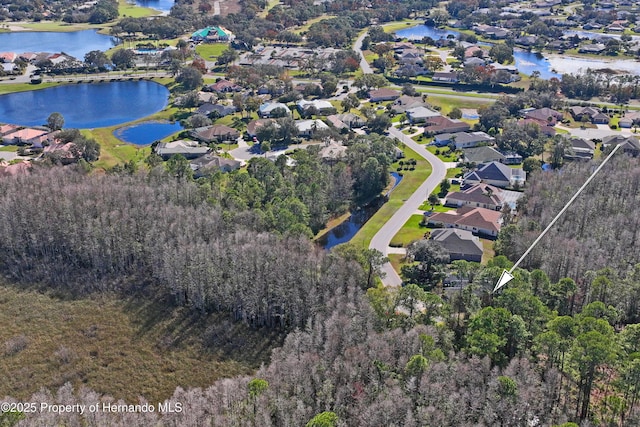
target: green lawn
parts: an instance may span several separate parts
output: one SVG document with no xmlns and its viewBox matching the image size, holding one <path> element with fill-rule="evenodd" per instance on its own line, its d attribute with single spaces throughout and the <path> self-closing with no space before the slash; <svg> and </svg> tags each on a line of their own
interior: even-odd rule
<svg viewBox="0 0 640 427">
<path fill-rule="evenodd" d="M 228 44 L 222 43 L 202 43 L 197 45 L 195 50 L 198 55 L 206 60 L 208 60 L 212 58 L 216 58 L 221 55 L 223 51 L 229 47 Z"/>
<path fill-rule="evenodd" d="M 390 33 L 407 28 L 418 25 L 422 24 L 424 22 L 421 20 L 405 20 L 403 21 L 399 21 L 387 23 L 382 26 L 385 32 Z"/>
<path fill-rule="evenodd" d="M 0 94 L 5 94 L 17 92 L 22 92 L 43 89 L 50 87 L 57 86 L 61 85 L 66 83 L 52 82 L 48 82 L 46 83 L 36 84 L 24 83 L 20 83 L 0 84 Z"/>
<path fill-rule="evenodd" d="M 118 5 L 118 9 L 120 18 L 127 17 L 132 17 L 137 18 L 158 15 L 162 13 L 150 8 L 140 7 L 134 4 L 130 4 L 125 0 L 119 0 Z"/>
<path fill-rule="evenodd" d="M 351 241 L 355 245 L 368 248 L 370 242 L 373 237 L 378 231 L 392 216 L 396 211 L 415 191 L 428 177 L 432 170 L 431 165 L 414 151 L 405 146 L 402 146 L 407 159 L 416 159 L 417 163 L 414 171 L 404 171 L 403 181 L 394 189 L 389 198 L 389 201 L 382 206 L 378 211 L 358 232 Z M 394 164 L 393 171 L 397 168 L 397 164 Z"/>
<path fill-rule="evenodd" d="M 429 151 L 436 155 L 444 162 L 454 162 L 458 160 L 458 154 L 454 152 L 449 154 L 443 154 L 445 153 L 449 153 L 448 147 L 437 147 L 432 145 L 425 148 Z M 441 154 L 437 154 L 437 152 L 440 153 Z"/>
<path fill-rule="evenodd" d="M 405 247 L 413 241 L 423 238 L 428 229 L 426 226 L 420 225 L 423 220 L 423 215 L 416 215 L 411 216 L 401 229 L 392 239 L 389 246 L 400 247 L 400 246 Z"/>
<path fill-rule="evenodd" d="M 5 152 L 17 152 L 18 150 L 18 146 L 16 145 L 4 145 L 0 146 L 0 151 Z"/>
</svg>

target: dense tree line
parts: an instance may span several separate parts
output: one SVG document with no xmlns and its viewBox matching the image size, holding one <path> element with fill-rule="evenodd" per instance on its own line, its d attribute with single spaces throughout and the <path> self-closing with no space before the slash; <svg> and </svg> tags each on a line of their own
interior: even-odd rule
<svg viewBox="0 0 640 427">
<path fill-rule="evenodd" d="M 0 246 L 2 261 L 0 267 L 6 275 L 22 283 L 40 283 L 78 295 L 95 291 L 114 289 L 125 292 L 146 291 L 171 296 L 177 304 L 184 304 L 195 310 L 224 311 L 255 326 L 288 327 L 302 324 L 317 306 L 326 304 L 327 296 L 355 280 L 337 260 L 316 249 L 307 239 L 291 234 L 280 237 L 263 232 L 256 214 L 240 209 L 222 211 L 206 202 L 211 195 L 194 183 L 169 179 L 164 175 L 141 176 L 89 175 L 69 172 L 61 168 L 43 168 L 27 176 L 3 180 L 1 209 L 3 242 Z"/>
</svg>

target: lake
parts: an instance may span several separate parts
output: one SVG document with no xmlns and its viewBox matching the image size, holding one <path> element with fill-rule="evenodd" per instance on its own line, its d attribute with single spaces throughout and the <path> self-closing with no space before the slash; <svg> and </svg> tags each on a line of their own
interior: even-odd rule
<svg viewBox="0 0 640 427">
<path fill-rule="evenodd" d="M 116 39 L 108 35 L 98 34 L 97 30 L 82 30 L 84 31 L 62 32 L 29 32 L 25 31 L 0 33 L 0 50 L 6 52 L 24 53 L 25 52 L 42 52 L 57 53 L 64 52 L 80 60 L 84 60 L 84 55 L 90 51 L 95 50 L 105 51 L 118 44 Z"/>
<path fill-rule="evenodd" d="M 174 4 L 174 0 L 136 0 L 135 3 L 139 6 L 153 9 L 168 13 L 171 9 Z"/>
<path fill-rule="evenodd" d="M 111 126 L 128 122 L 148 116 L 161 110 L 167 105 L 169 92 L 167 88 L 157 83 L 149 81 L 129 81 L 127 82 L 90 83 L 71 84 L 38 90 L 0 95 L 0 122 L 32 126 L 45 124 L 48 116 L 53 112 L 60 112 L 65 120 L 65 128 L 94 128 Z"/>
<path fill-rule="evenodd" d="M 174 123 L 162 121 L 146 122 L 117 129 L 114 134 L 117 138 L 125 142 L 141 146 L 148 145 L 158 140 L 160 140 L 174 133 L 181 131 L 183 128 L 179 122 L 174 122 Z"/>
</svg>

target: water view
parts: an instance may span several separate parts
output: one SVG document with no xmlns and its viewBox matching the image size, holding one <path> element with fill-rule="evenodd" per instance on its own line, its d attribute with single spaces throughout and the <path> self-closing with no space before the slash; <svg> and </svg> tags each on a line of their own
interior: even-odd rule
<svg viewBox="0 0 640 427">
<path fill-rule="evenodd" d="M 170 12 L 171 8 L 174 4 L 174 0 L 135 0 L 135 2 L 138 6 L 155 9 L 166 13 Z"/>
<path fill-rule="evenodd" d="M 63 114 L 66 128 L 94 128 L 111 126 L 136 120 L 155 113 L 163 109 L 167 104 L 169 93 L 167 88 L 157 83 L 148 81 L 131 81 L 129 82 L 91 83 L 72 84 L 32 91 L 12 93 L 0 96 L 0 122 L 31 126 L 42 125 L 53 111 Z"/>
<path fill-rule="evenodd" d="M 532 52 L 516 49 L 514 49 L 514 55 L 515 65 L 522 74 L 531 75 L 533 71 L 540 71 L 540 77 L 544 79 L 549 79 L 553 77 L 561 78 L 561 75 L 554 71 L 550 61 L 540 53 L 536 52 Z"/>
<path fill-rule="evenodd" d="M 85 54 L 93 50 L 98 50 L 105 51 L 118 44 L 116 39 L 108 35 L 100 34 L 95 30 L 82 30 L 84 31 L 64 32 L 12 32 L 0 33 L 0 50 L 8 52 L 24 53 L 25 52 L 43 52 L 56 53 L 63 52 L 82 60 Z"/>
<path fill-rule="evenodd" d="M 345 243 L 351 240 L 368 220 L 376 213 L 385 202 L 385 198 L 379 197 L 364 208 L 359 209 L 352 213 L 349 218 L 330 230 L 317 241 L 324 249 L 328 250 L 340 244 Z M 396 172 L 392 172 L 391 175 L 394 182 L 392 187 L 386 195 L 388 196 L 391 192 L 401 181 L 403 177 Z"/>
<path fill-rule="evenodd" d="M 146 122 L 117 129 L 114 134 L 117 138 L 125 142 L 141 146 L 148 145 L 157 140 L 160 140 L 183 129 L 179 122 Z"/>
<path fill-rule="evenodd" d="M 460 33 L 456 31 L 446 30 L 435 27 L 423 25 L 419 25 L 397 31 L 395 32 L 396 36 L 402 38 L 406 38 L 410 40 L 419 40 L 425 37 L 429 37 L 435 40 L 441 39 L 441 38 L 445 39 L 449 36 L 454 36 L 452 37 L 457 38 Z"/>
<path fill-rule="evenodd" d="M 609 69 L 620 73 L 624 73 L 636 75 L 640 75 L 640 63 L 634 60 L 628 59 L 615 59 L 603 58 L 573 57 L 569 56 L 553 54 L 549 56 L 549 63 L 558 73 L 570 73 L 577 74 L 586 72 L 588 68 L 594 70 L 605 69 Z"/>
</svg>

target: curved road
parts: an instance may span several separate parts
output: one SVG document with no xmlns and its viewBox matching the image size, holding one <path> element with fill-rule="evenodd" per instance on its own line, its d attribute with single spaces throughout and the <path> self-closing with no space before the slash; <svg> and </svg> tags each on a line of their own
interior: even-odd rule
<svg viewBox="0 0 640 427">
<path fill-rule="evenodd" d="M 374 236 L 370 243 L 369 248 L 376 249 L 383 253 L 386 257 L 388 253 L 389 244 L 391 240 L 413 214 L 415 214 L 419 207 L 440 182 L 446 177 L 446 167 L 444 163 L 433 154 L 426 150 L 425 147 L 419 144 L 395 128 L 390 128 L 389 133 L 392 137 L 395 137 L 418 154 L 427 160 L 432 165 L 432 173 L 381 228 Z M 382 265 L 383 276 L 382 281 L 385 286 L 400 286 L 402 282 L 401 278 L 393 268 L 389 262 Z"/>
<path fill-rule="evenodd" d="M 372 74 L 373 71 L 369 64 L 366 60 L 363 53 L 362 48 L 362 44 L 364 39 L 368 34 L 368 32 L 365 32 L 356 39 L 354 43 L 353 48 L 359 55 L 361 59 L 360 62 L 360 67 L 364 74 Z"/>
</svg>

